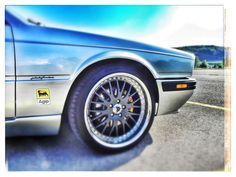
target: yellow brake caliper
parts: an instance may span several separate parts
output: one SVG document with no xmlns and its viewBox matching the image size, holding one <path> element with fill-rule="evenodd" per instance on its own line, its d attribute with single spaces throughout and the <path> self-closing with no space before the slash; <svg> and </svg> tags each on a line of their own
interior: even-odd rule
<svg viewBox="0 0 236 177">
<path fill-rule="evenodd" d="M 129 112 L 133 112 L 134 111 L 134 107 L 132 105 L 129 109 Z M 130 104 L 131 103 L 133 102 L 133 98 L 130 96 L 128 100 Z"/>
</svg>

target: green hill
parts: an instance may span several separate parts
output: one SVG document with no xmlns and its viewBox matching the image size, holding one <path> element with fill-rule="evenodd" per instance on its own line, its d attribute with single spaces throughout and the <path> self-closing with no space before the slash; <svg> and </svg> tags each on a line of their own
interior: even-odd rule
<svg viewBox="0 0 236 177">
<path fill-rule="evenodd" d="M 176 49 L 177 49 L 192 53 L 196 56 L 195 65 L 196 68 L 223 68 L 224 60 L 224 59 L 227 54 L 224 53 L 228 51 L 223 47 L 211 45 L 196 45 L 194 46 L 190 46 L 176 47 Z"/>
</svg>

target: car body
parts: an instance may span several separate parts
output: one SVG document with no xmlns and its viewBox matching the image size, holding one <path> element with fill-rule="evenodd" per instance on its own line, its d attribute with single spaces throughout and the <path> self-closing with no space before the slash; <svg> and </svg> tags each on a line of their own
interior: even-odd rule
<svg viewBox="0 0 236 177">
<path fill-rule="evenodd" d="M 6 34 L 6 60 L 5 58 L 6 70 L 5 82 L 6 88 L 6 136 L 53 135 L 58 133 L 61 124 L 62 114 L 66 108 L 69 94 L 76 80 L 82 76 L 90 66 L 104 65 L 107 63 L 127 61 L 131 65 L 144 68 L 143 73 L 148 72 L 147 75 L 152 82 L 151 85 L 155 91 L 155 106 L 152 108 L 156 115 L 161 115 L 176 112 L 191 96 L 195 87 L 195 80 L 191 78 L 194 64 L 194 55 L 184 52 L 172 49 L 168 49 L 127 40 L 94 34 L 69 30 L 52 28 L 37 25 L 27 24 L 6 10 L 6 24 L 5 28 Z"/>
</svg>

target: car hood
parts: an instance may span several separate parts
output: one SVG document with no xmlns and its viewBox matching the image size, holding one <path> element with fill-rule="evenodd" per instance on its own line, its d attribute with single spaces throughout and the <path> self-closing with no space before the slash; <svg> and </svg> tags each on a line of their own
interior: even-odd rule
<svg viewBox="0 0 236 177">
<path fill-rule="evenodd" d="M 13 26 L 14 38 L 15 42 L 21 42 L 42 43 L 68 45 L 78 45 L 96 47 L 113 48 L 117 49 L 142 51 L 145 52 L 149 52 L 168 55 L 173 55 L 179 57 L 194 59 L 194 55 L 189 53 L 174 49 L 160 47 L 146 44 L 134 41 L 112 37 L 101 35 L 84 32 L 75 31 L 55 28 L 46 27 L 33 25 L 30 25 L 23 21 L 18 18 L 7 10 L 6 9 L 5 14 L 6 19 L 14 22 L 12 28 Z"/>
<path fill-rule="evenodd" d="M 134 50 L 138 51 L 156 53 L 166 55 L 173 55 L 179 57 L 194 59 L 194 55 L 189 53 L 174 49 L 160 47 L 146 44 L 139 42 L 123 39 L 96 34 L 84 32 L 76 31 L 61 29 L 38 26 L 28 25 L 20 28 L 20 26 L 14 31 L 15 37 L 15 42 L 20 42 L 45 43 L 55 44 L 68 45 L 77 45 L 95 47 L 111 48 L 115 49 L 130 50 Z"/>
</svg>

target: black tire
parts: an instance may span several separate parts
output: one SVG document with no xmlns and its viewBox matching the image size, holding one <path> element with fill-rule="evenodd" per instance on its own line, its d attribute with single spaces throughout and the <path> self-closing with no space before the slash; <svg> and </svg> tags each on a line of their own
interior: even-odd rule
<svg viewBox="0 0 236 177">
<path fill-rule="evenodd" d="M 146 74 L 134 66 L 116 63 L 117 64 L 108 63 L 110 64 L 101 65 L 91 68 L 78 80 L 74 84 L 68 100 L 68 115 L 70 127 L 78 139 L 80 139 L 94 149 L 104 152 L 117 152 L 129 149 L 141 141 L 148 132 L 153 122 L 154 117 L 155 105 L 153 88 L 152 84 Z M 122 108 L 128 106 L 120 111 L 121 108 L 119 102 L 113 105 L 109 105 L 113 108 L 108 108 L 104 99 L 110 100 L 109 104 L 117 98 L 119 94 L 122 102 L 126 105 L 122 105 Z M 107 92 L 101 92 L 101 97 L 96 96 L 95 92 L 99 92 L 100 86 L 96 89 L 95 85 L 100 82 L 103 87 L 110 86 L 107 90 Z M 133 91 L 137 98 L 136 103 L 134 100 L 134 96 L 128 96 L 128 87 Z M 109 112 L 104 116 L 102 112 L 96 110 L 99 105 L 99 109 L 105 108 L 106 112 L 111 111 L 111 115 Z M 102 82 L 103 79 L 110 76 L 115 76 L 116 79 L 109 81 L 105 80 Z M 100 128 L 94 128 L 103 126 L 103 135 L 99 129 Z M 98 114 L 102 114 L 101 118 L 95 120 Z M 95 107 L 91 99 L 96 99 Z M 91 107 L 96 111 L 90 112 Z M 119 84 L 115 88 L 115 82 Z M 128 103 L 124 100 L 121 99 L 128 99 Z M 131 120 L 136 123 L 130 124 Z M 95 89 L 94 93 L 91 89 Z M 113 95 L 115 99 L 111 99 Z M 114 133 L 114 129 L 116 129 L 116 133 Z M 123 90 L 119 87 L 124 87 Z M 131 87 L 132 82 L 134 86 Z M 107 93 L 108 98 L 105 97 Z M 98 121 L 98 123 L 92 123 Z M 110 85 L 105 85 L 106 84 L 112 84 Z M 104 81 L 104 85 L 102 85 Z M 138 104 L 138 106 L 134 105 Z M 111 117 L 113 113 L 113 117 Z M 107 123 L 100 123 L 105 122 Z"/>
</svg>

